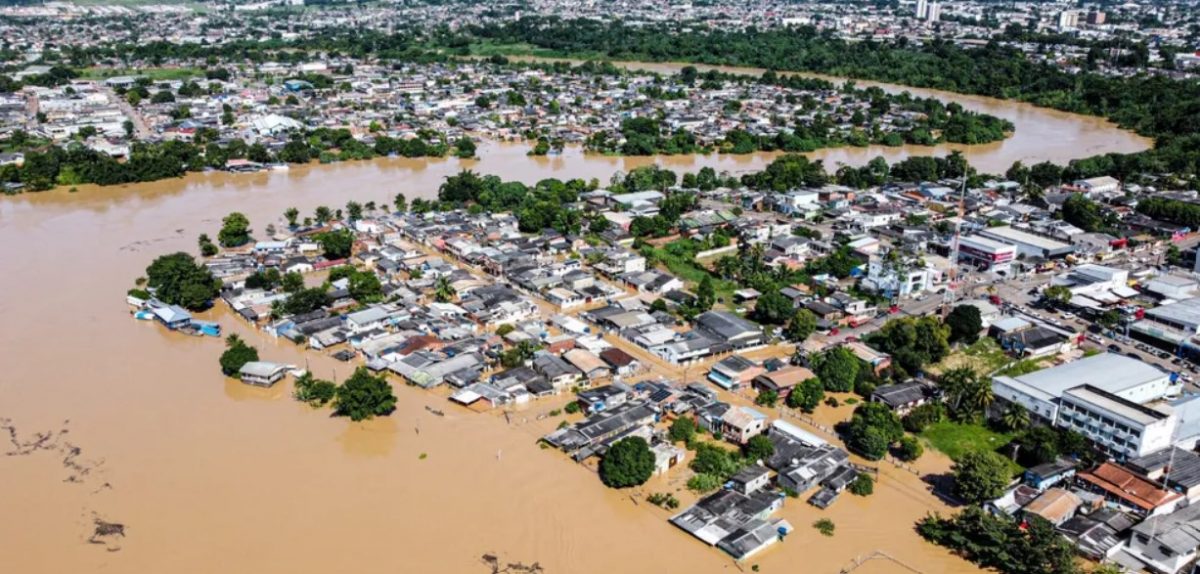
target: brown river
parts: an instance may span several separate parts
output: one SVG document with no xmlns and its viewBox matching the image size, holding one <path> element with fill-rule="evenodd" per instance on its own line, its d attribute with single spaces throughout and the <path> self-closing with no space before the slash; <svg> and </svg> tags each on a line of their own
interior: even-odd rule
<svg viewBox="0 0 1200 574">
<path fill-rule="evenodd" d="M 736 172 L 761 168 L 771 155 L 625 159 L 587 156 L 575 149 L 553 158 L 527 158 L 524 145 L 484 144 L 478 160 L 380 160 L 249 175 L 195 174 L 176 180 L 114 188 L 94 188 L 0 197 L 0 442 L 0 522 L 0 571 L 19 574 L 75 572 L 149 573 L 334 572 L 384 573 L 493 571 L 480 557 L 492 553 L 502 562 L 538 563 L 547 572 L 725 572 L 739 566 L 666 523 L 668 514 L 631 495 L 605 489 L 592 472 L 534 444 L 557 420 L 535 418 L 557 404 L 539 403 L 510 418 L 455 410 L 439 395 L 398 387 L 399 407 L 391 417 L 355 425 L 292 401 L 289 382 L 264 391 L 222 379 L 217 367 L 221 341 L 173 335 L 128 317 L 123 293 L 157 254 L 195 248 L 198 233 L 216 234 L 220 218 L 234 210 L 245 212 L 259 230 L 292 205 L 309 214 L 318 205 L 342 206 L 349 200 L 387 202 L 396 194 L 431 197 L 442 178 L 464 167 L 530 182 L 547 177 L 600 178 L 652 161 L 683 171 L 706 166 Z M 845 496 L 824 513 L 790 500 L 782 514 L 798 531 L 754 561 L 763 572 L 834 573 L 865 559 L 858 572 L 976 572 L 973 566 L 917 538 L 912 523 L 928 512 L 947 510 L 912 473 L 885 466 L 873 498 Z M 1140 150 L 1150 143 L 1100 120 L 993 100 L 912 90 L 921 95 L 934 95 L 1013 120 L 1017 132 L 1006 142 L 970 149 L 970 160 L 985 171 L 1003 171 L 1013 160 L 1061 162 L 1093 153 Z M 349 366 L 275 342 L 217 310 L 208 314 L 259 347 L 263 359 L 310 365 L 319 376 L 344 378 Z M 892 160 L 928 149 L 830 150 L 814 154 L 827 162 L 860 164 L 879 154 Z M 125 536 L 92 537 L 95 519 L 125 524 Z M 920 473 L 944 473 L 946 458 L 928 453 L 921 463 Z M 824 515 L 836 522 L 836 535 L 825 539 L 808 525 Z M 671 478 L 652 482 L 646 490 L 677 490 L 683 485 Z M 432 416 L 424 407 L 446 409 L 447 417 Z"/>
</svg>

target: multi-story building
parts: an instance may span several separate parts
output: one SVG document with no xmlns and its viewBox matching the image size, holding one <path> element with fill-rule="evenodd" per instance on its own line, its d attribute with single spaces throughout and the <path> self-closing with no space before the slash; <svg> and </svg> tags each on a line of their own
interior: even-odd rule
<svg viewBox="0 0 1200 574">
<path fill-rule="evenodd" d="M 1145 406 L 1089 385 L 1085 385 L 1064 391 L 1058 413 L 1057 426 L 1076 431 L 1086 437 L 1101 451 L 1119 460 L 1138 457 L 1171 447 L 1177 419 L 1170 413 Z"/>
</svg>

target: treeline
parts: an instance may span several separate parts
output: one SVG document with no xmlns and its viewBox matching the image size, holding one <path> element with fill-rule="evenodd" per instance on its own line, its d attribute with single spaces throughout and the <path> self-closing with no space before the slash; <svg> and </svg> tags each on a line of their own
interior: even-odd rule
<svg viewBox="0 0 1200 574">
<path fill-rule="evenodd" d="M 114 185 L 162 180 L 209 168 L 222 169 L 230 159 L 244 159 L 261 163 L 280 162 L 301 164 L 316 160 L 326 163 L 394 155 L 409 157 L 443 157 L 453 148 L 461 154 L 467 147 L 474 156 L 474 147 L 469 140 L 449 144 L 442 135 L 431 131 L 422 131 L 417 138 L 404 140 L 378 135 L 371 144 L 355 139 L 347 129 L 319 128 L 305 133 L 296 133 L 281 147 L 272 151 L 261 143 L 249 144 L 240 139 L 218 144 L 216 130 L 201 129 L 191 142 L 169 141 L 154 143 L 133 142 L 128 159 L 122 161 L 78 143 L 26 152 L 24 164 L 20 167 L 10 164 L 0 167 L 0 182 L 22 184 L 26 191 L 43 191 L 58 185 L 76 185 L 83 184 Z"/>
<path fill-rule="evenodd" d="M 1152 197 L 1138 201 L 1136 208 L 1138 212 L 1155 219 L 1189 227 L 1194 230 L 1200 229 L 1200 205 L 1179 200 L 1160 197 Z"/>
<path fill-rule="evenodd" d="M 977 48 L 962 48 L 939 39 L 922 46 L 911 46 L 904 42 L 848 42 L 810 27 L 763 30 L 752 28 L 733 31 L 684 29 L 677 24 L 632 27 L 619 22 L 569 21 L 551 17 L 532 17 L 505 24 L 468 27 L 474 37 L 500 43 L 524 43 L 565 53 L 599 53 L 608 58 L 696 62 L 824 73 L 1024 101 L 1061 110 L 1107 117 L 1125 127 L 1158 139 L 1157 148 L 1119 160 L 1111 156 L 1080 171 L 1106 166 L 1110 174 L 1121 178 L 1134 173 L 1178 172 L 1200 174 L 1200 83 L 1142 74 L 1126 77 L 1109 77 L 1087 72 L 1073 74 L 1045 63 L 1031 61 L 1018 50 L 993 43 Z"/>
</svg>

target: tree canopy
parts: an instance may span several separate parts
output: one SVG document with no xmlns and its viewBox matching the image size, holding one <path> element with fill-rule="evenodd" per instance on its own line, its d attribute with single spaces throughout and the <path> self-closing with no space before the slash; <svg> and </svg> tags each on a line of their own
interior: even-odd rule
<svg viewBox="0 0 1200 574">
<path fill-rule="evenodd" d="M 643 484 L 652 476 L 655 465 L 655 456 L 651 451 L 647 442 L 642 437 L 627 437 L 612 444 L 602 459 L 599 468 L 600 477 L 604 484 L 612 488 L 624 488 Z"/>
<path fill-rule="evenodd" d="M 816 374 L 827 390 L 835 392 L 847 392 L 852 390 L 857 379 L 859 371 L 863 366 L 862 362 L 850 349 L 843 346 L 839 346 L 827 350 L 814 356 L 812 363 Z"/>
<path fill-rule="evenodd" d="M 979 504 L 997 498 L 1002 495 L 1011 478 L 1007 462 L 997 453 L 986 451 L 972 451 L 964 454 L 955 463 L 952 468 L 954 479 L 954 494 L 970 504 Z"/>
<path fill-rule="evenodd" d="M 355 422 L 390 414 L 395 408 L 397 400 L 390 385 L 384 378 L 372 375 L 363 365 L 356 369 L 352 375 L 337 388 L 335 403 L 335 414 L 348 417 Z"/>
<path fill-rule="evenodd" d="M 974 343 L 978 338 L 979 334 L 983 327 L 981 314 L 977 306 L 966 304 L 955 306 L 943 321 L 950 329 L 948 340 L 951 344 L 960 342 L 968 344 Z"/>
<path fill-rule="evenodd" d="M 180 252 L 157 257 L 146 270 L 147 286 L 152 289 L 159 300 L 171 304 L 175 304 L 191 310 L 200 310 L 208 307 L 219 292 L 221 284 L 205 266 L 197 264 L 191 255 Z"/>
<path fill-rule="evenodd" d="M 227 376 L 236 376 L 242 367 L 247 363 L 259 360 L 257 349 L 248 345 L 239 337 L 235 334 L 226 337 L 226 349 L 222 354 L 219 361 L 223 374 Z"/>
</svg>

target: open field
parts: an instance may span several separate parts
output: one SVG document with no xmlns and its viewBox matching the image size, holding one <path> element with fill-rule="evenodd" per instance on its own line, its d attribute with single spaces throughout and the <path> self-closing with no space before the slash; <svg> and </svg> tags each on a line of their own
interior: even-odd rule
<svg viewBox="0 0 1200 574">
<path fill-rule="evenodd" d="M 101 68 L 87 68 L 81 71 L 81 77 L 86 79 L 99 80 L 119 76 L 145 76 L 154 81 L 160 81 L 181 80 L 189 78 L 204 76 L 204 71 L 198 68 L 155 68 L 133 69 Z"/>
<path fill-rule="evenodd" d="M 928 426 L 919 436 L 931 447 L 955 460 L 970 452 L 995 451 L 1010 442 L 1014 438 L 1011 434 L 994 431 L 978 424 L 968 424 L 945 421 Z M 1022 470 L 1016 462 L 1009 461 L 1011 469 L 1014 475 Z"/>
</svg>

